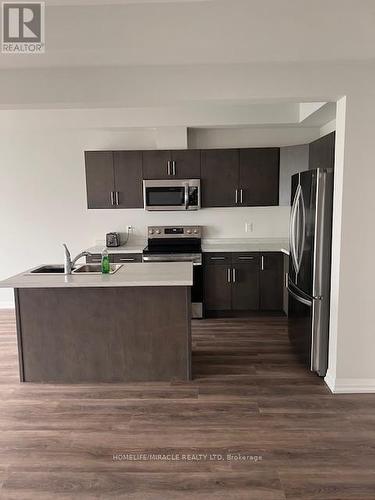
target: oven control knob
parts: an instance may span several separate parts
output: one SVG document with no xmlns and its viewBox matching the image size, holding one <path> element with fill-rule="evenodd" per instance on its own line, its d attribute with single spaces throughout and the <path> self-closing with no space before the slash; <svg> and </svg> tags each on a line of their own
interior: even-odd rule
<svg viewBox="0 0 375 500">
<path fill-rule="evenodd" d="M 154 234 L 154 230 L 153 229 L 149 229 L 149 234 L 152 234 L 150 235 Z"/>
<path fill-rule="evenodd" d="M 161 234 L 161 233 L 160 229 L 156 229 L 156 234 Z"/>
<path fill-rule="evenodd" d="M 192 232 L 192 230 L 191 229 L 187 229 L 187 234 L 191 234 Z"/>
<path fill-rule="evenodd" d="M 198 229 L 194 229 L 194 234 L 198 234 Z"/>
</svg>

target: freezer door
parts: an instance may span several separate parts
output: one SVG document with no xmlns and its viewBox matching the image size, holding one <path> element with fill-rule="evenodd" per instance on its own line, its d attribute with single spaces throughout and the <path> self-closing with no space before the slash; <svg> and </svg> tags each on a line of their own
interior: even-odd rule
<svg viewBox="0 0 375 500">
<path fill-rule="evenodd" d="M 311 371 L 315 371 L 319 376 L 325 376 L 327 370 L 328 360 L 328 327 L 329 303 L 320 297 L 309 297 L 302 291 L 295 286 L 289 279 L 288 286 L 289 301 L 288 310 L 288 332 L 291 343 L 296 353 L 300 359 Z"/>
<path fill-rule="evenodd" d="M 312 371 L 312 343 L 313 321 L 313 301 L 298 293 L 289 281 L 288 293 L 289 291 L 288 316 L 288 335 L 293 348 L 301 362 L 305 364 Z"/>
</svg>

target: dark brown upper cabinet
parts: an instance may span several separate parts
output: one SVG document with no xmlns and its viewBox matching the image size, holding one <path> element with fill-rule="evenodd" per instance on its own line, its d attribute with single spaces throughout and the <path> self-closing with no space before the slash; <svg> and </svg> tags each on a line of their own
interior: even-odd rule
<svg viewBox="0 0 375 500">
<path fill-rule="evenodd" d="M 309 144 L 309 169 L 324 168 L 334 168 L 335 144 L 335 131 Z"/>
<path fill-rule="evenodd" d="M 114 151 L 114 174 L 116 198 L 116 208 L 143 208 L 142 175 L 142 152 L 138 151 Z"/>
<path fill-rule="evenodd" d="M 240 149 L 239 156 L 239 174 L 240 180 L 239 184 L 240 192 L 240 204 L 244 206 L 271 206 L 279 204 L 279 160 L 280 152 L 279 148 L 250 148 L 246 149 Z"/>
<path fill-rule="evenodd" d="M 89 209 L 94 208 L 102 209 L 105 208 L 114 208 L 114 180 L 113 157 L 113 151 L 86 151 L 85 156 L 86 182 L 87 192 L 87 204 Z"/>
<path fill-rule="evenodd" d="M 170 151 L 158 150 L 154 150 L 150 151 L 142 151 L 143 163 L 143 179 L 165 179 L 171 177 L 170 162 L 171 160 L 170 155 Z"/>
<path fill-rule="evenodd" d="M 143 179 L 181 179 L 200 178 L 200 150 L 154 150 L 152 151 L 143 151 Z"/>
<path fill-rule="evenodd" d="M 201 159 L 200 150 L 171 150 L 171 157 L 172 165 L 171 165 L 173 177 L 179 179 L 189 179 L 200 178 L 201 174 Z"/>
<path fill-rule="evenodd" d="M 141 152 L 133 151 L 91 151 L 85 153 L 86 180 L 87 192 L 87 203 L 89 209 L 118 208 L 139 208 L 143 207 L 142 189 L 142 159 Z"/>
<path fill-rule="evenodd" d="M 238 189 L 239 183 L 239 149 L 213 149 L 211 150 L 201 150 L 201 169 L 202 207 L 232 207 L 237 205 L 239 200 L 239 193 Z"/>
<path fill-rule="evenodd" d="M 260 309 L 263 311 L 278 311 L 283 309 L 283 296 L 284 274 L 284 263 L 283 254 L 280 252 L 266 252 L 260 254 Z"/>
<path fill-rule="evenodd" d="M 142 179 L 180 179 L 201 178 L 201 207 L 269 206 L 278 204 L 279 196 L 279 148 L 252 148 L 248 149 L 173 150 L 127 151 L 96 151 L 85 152 L 88 208 L 143 208 Z"/>
</svg>

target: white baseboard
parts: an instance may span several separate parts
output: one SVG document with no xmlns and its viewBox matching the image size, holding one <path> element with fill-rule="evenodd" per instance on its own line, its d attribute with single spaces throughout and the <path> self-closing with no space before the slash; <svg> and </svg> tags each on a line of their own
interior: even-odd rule
<svg viewBox="0 0 375 500">
<path fill-rule="evenodd" d="M 326 376 L 324 377 L 324 381 L 332 393 L 334 393 L 335 384 L 335 380 L 336 380 L 335 376 L 329 372 L 329 370 L 328 369 Z"/>
<path fill-rule="evenodd" d="M 324 380 L 327 385 L 333 394 L 344 394 L 367 393 L 375 393 L 375 378 L 367 378 L 363 379 L 355 378 L 336 378 L 330 374 L 328 372 Z"/>
<path fill-rule="evenodd" d="M 6 301 L 4 302 L 0 302 L 0 309 L 14 309 L 15 306 L 14 301 Z"/>
</svg>

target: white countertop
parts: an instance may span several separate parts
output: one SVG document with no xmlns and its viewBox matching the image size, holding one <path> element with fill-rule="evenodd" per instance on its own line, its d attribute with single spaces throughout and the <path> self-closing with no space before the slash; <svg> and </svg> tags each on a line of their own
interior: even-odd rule
<svg viewBox="0 0 375 500">
<path fill-rule="evenodd" d="M 44 274 L 28 274 L 30 270 L 24 272 L 0 282 L 0 288 L 47 288 L 108 287 L 169 286 L 192 286 L 193 282 L 193 263 L 183 262 L 169 263 L 138 263 L 124 264 L 115 274 L 74 274 L 70 275 L 58 274 Z"/>
<path fill-rule="evenodd" d="M 281 252 L 289 254 L 289 245 L 288 240 L 282 239 L 242 239 L 222 238 L 220 239 L 206 239 L 202 241 L 202 251 L 205 252 Z"/>
<path fill-rule="evenodd" d="M 202 252 L 255 252 L 280 251 L 288 255 L 289 255 L 289 243 L 287 239 L 264 238 L 265 239 L 239 238 L 219 238 L 215 239 L 211 238 L 202 239 Z M 108 247 L 107 250 L 109 254 L 124 253 L 142 253 L 144 248 L 147 244 L 147 242 L 142 241 L 116 247 Z M 86 250 L 94 254 L 101 254 L 105 244 L 103 243 L 87 248 Z"/>
<path fill-rule="evenodd" d="M 146 244 L 145 242 L 141 242 L 137 243 L 133 243 L 119 246 L 120 247 L 106 247 L 104 243 L 95 245 L 86 249 L 85 250 L 91 253 L 96 254 L 101 254 L 105 247 L 109 254 L 124 253 L 142 253 L 144 248 L 145 248 Z"/>
</svg>

